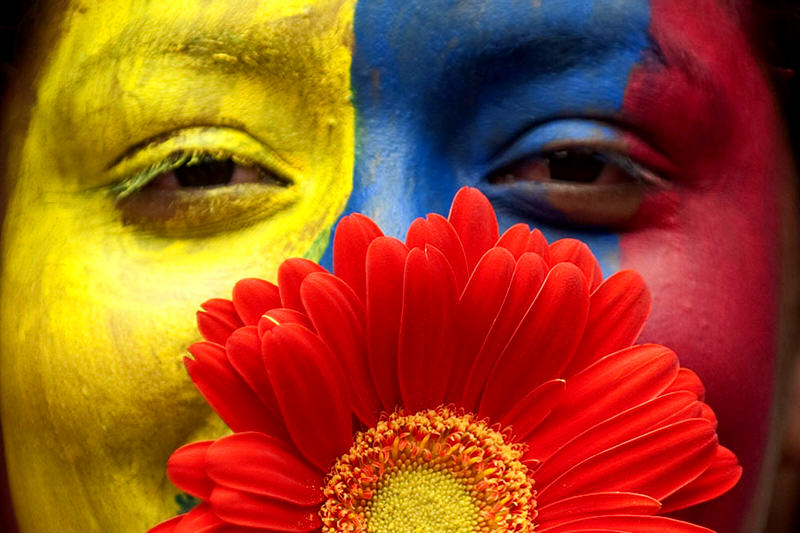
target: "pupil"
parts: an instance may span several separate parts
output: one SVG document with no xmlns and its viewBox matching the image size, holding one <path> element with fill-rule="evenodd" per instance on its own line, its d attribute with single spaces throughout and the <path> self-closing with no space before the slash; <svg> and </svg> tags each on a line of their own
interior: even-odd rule
<svg viewBox="0 0 800 533">
<path fill-rule="evenodd" d="M 176 179 L 181 186 L 186 187 L 205 187 L 223 185 L 230 183 L 235 169 L 235 165 L 232 159 L 218 160 L 214 159 L 208 156 L 201 156 L 200 161 L 191 165 L 187 165 L 176 168 L 173 171 Z"/>
<path fill-rule="evenodd" d="M 601 174 L 606 164 L 605 162 L 589 154 L 577 152 L 561 151 L 557 151 L 547 156 L 551 180 L 564 181 L 583 183 L 590 183 L 596 181 Z"/>
</svg>

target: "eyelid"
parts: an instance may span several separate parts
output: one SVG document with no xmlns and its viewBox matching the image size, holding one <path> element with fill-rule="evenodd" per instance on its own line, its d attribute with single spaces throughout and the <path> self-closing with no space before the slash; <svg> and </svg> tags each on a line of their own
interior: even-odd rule
<svg viewBox="0 0 800 533">
<path fill-rule="evenodd" d="M 632 132 L 624 130 L 619 126 L 613 123 L 582 118 L 553 120 L 537 126 L 520 136 L 490 162 L 490 175 L 494 175 L 514 165 L 559 151 L 578 150 L 589 151 L 607 158 L 614 164 L 629 164 L 659 176 L 665 181 L 670 181 L 677 169 L 667 156 Z"/>
<path fill-rule="evenodd" d="M 243 166 L 259 167 L 273 174 L 277 180 L 293 184 L 299 176 L 300 170 L 288 162 L 274 151 L 246 132 L 228 127 L 192 127 L 173 131 L 166 136 L 161 135 L 136 146 L 131 153 L 127 153 L 111 164 L 107 172 L 106 182 L 112 184 L 110 190 L 116 200 L 121 200 L 140 190 L 158 176 L 173 169 L 191 162 L 195 158 L 201 156 L 210 156 L 215 159 L 230 159 Z"/>
</svg>

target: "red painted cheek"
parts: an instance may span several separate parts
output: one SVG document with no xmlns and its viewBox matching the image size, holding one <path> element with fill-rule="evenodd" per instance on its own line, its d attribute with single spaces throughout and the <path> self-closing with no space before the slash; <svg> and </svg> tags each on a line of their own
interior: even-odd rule
<svg viewBox="0 0 800 533">
<path fill-rule="evenodd" d="M 741 30 L 715 1 L 652 0 L 651 32 L 665 61 L 648 57 L 633 73 L 625 96 L 624 114 L 645 131 L 679 168 L 674 178 L 675 190 L 644 203 L 642 228 L 620 237 L 622 267 L 637 269 L 645 276 L 653 292 L 653 313 L 641 340 L 663 343 L 677 350 L 683 364 L 697 371 L 708 387 L 707 399 L 718 414 L 720 440 L 737 454 L 745 469 L 743 479 L 733 492 L 696 510 L 691 519 L 722 532 L 739 531 L 756 497 L 756 487 L 767 442 L 772 402 L 778 316 L 779 248 L 778 186 L 788 159 L 773 97 Z M 687 49 L 694 59 L 687 60 Z"/>
</svg>

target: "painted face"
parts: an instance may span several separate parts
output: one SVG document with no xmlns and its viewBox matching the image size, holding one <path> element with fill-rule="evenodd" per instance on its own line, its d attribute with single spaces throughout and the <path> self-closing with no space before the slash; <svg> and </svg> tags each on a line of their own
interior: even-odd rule
<svg viewBox="0 0 800 533">
<path fill-rule="evenodd" d="M 495 204 L 504 227 L 522 221 L 542 228 L 551 239 L 570 234 L 586 240 L 601 260 L 605 276 L 621 268 L 635 268 L 645 276 L 653 292 L 654 312 L 642 339 L 670 345 L 708 383 L 708 400 L 720 415 L 720 434 L 745 464 L 745 478 L 730 496 L 701 509 L 695 519 L 721 531 L 754 530 L 760 478 L 769 441 L 779 320 L 781 198 L 791 197 L 792 169 L 774 101 L 739 21 L 716 0 L 607 0 L 460 2 L 442 0 L 276 1 L 156 2 L 110 1 L 77 4 L 59 17 L 52 50 L 38 68 L 29 114 L 17 124 L 7 169 L 13 183 L 4 228 L 2 300 L 2 414 L 12 491 L 22 531 L 141 531 L 178 511 L 180 497 L 164 478 L 165 460 L 178 445 L 225 431 L 192 388 L 180 361 L 187 346 L 198 337 L 193 322 L 197 303 L 213 295 L 227 296 L 234 281 L 247 276 L 274 277 L 278 262 L 288 256 L 321 257 L 337 215 L 357 209 L 376 219 L 387 233 L 399 234 L 415 216 L 444 211 L 460 185 L 479 186 Z"/>
<path fill-rule="evenodd" d="M 2 415 L 12 493 L 22 532 L 79 531 L 141 532 L 179 510 L 178 492 L 164 477 L 165 460 L 179 443 L 222 433 L 224 428 L 193 389 L 181 362 L 186 346 L 199 338 L 193 321 L 198 304 L 212 295 L 229 295 L 233 283 L 244 275 L 274 277 L 279 262 L 289 255 L 318 258 L 350 191 L 353 160 L 353 117 L 349 81 L 352 4 L 338 1 L 212 2 L 145 2 L 131 1 L 77 3 L 60 17 L 57 41 L 40 72 L 27 126 L 16 131 L 22 143 L 11 157 L 9 173 L 15 182 L 4 225 L 2 329 Z M 210 189 L 197 186 L 215 183 L 223 185 Z"/>
<path fill-rule="evenodd" d="M 759 485 L 768 447 L 773 400 L 779 318 L 781 197 L 791 198 L 792 171 L 774 101 L 739 20 L 720 2 L 667 0 L 492 2 L 411 1 L 399 8 L 394 1 L 359 1 L 354 22 L 356 49 L 351 72 L 357 115 L 354 189 L 346 209 L 367 213 L 383 226 L 397 230 L 428 211 L 442 211 L 460 185 L 481 187 L 501 213 L 501 226 L 523 221 L 542 228 L 548 237 L 577 236 L 590 244 L 607 275 L 623 267 L 641 271 L 653 291 L 653 312 L 641 340 L 668 344 L 707 381 L 709 402 L 718 409 L 720 438 L 735 450 L 746 467 L 743 481 L 726 498 L 700 509 L 693 518 L 720 531 L 757 531 L 756 516 L 768 489 Z"/>
</svg>

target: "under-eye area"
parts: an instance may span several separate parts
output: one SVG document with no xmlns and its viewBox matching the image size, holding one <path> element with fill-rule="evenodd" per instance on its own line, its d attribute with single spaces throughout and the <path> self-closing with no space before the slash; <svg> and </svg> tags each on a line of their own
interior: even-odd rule
<svg viewBox="0 0 800 533">
<path fill-rule="evenodd" d="M 523 157 L 506 164 L 489 175 L 485 192 L 499 208 L 526 218 L 535 218 L 552 225 L 570 227 L 624 228 L 632 222 L 646 196 L 668 190 L 671 186 L 669 181 L 624 153 L 617 152 L 611 147 L 579 145 L 556 146 L 541 153 Z"/>
</svg>

